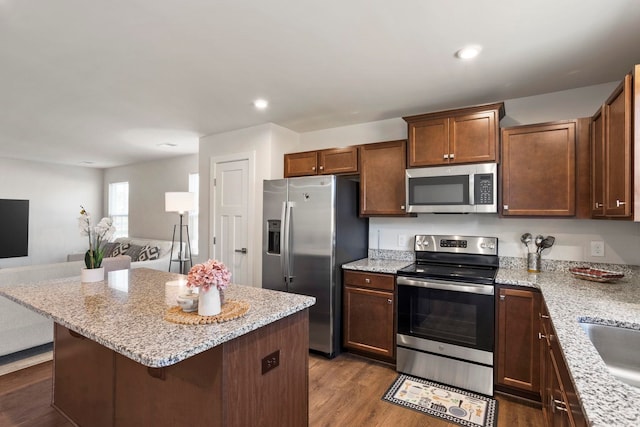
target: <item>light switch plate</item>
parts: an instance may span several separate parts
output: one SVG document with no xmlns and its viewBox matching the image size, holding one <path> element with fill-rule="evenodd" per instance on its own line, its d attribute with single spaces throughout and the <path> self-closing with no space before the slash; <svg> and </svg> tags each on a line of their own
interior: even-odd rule
<svg viewBox="0 0 640 427">
<path fill-rule="evenodd" d="M 407 235 L 399 234 L 398 237 L 398 246 L 401 247 L 406 247 L 407 243 Z"/>
</svg>

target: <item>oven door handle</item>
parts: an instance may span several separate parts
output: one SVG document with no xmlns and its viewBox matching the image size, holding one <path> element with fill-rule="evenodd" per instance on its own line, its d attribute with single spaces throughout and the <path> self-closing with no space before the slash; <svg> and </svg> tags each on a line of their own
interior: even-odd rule
<svg viewBox="0 0 640 427">
<path fill-rule="evenodd" d="M 494 285 L 489 285 L 442 281 L 434 282 L 422 280 L 410 279 L 406 277 L 397 277 L 396 281 L 397 285 L 403 285 L 426 288 L 448 291 L 461 292 L 485 295 L 494 295 Z"/>
</svg>

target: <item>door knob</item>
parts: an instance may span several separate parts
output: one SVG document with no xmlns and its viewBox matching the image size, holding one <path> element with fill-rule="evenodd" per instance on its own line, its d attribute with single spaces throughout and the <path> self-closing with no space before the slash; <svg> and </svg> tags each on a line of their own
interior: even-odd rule
<svg viewBox="0 0 640 427">
<path fill-rule="evenodd" d="M 245 254 L 247 253 L 247 249 L 246 248 L 242 248 L 240 249 L 236 249 L 235 252 Z"/>
</svg>

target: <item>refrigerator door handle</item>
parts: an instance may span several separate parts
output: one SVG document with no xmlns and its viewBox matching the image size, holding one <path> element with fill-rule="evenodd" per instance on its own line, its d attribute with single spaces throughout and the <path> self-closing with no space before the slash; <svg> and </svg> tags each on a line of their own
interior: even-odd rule
<svg viewBox="0 0 640 427">
<path fill-rule="evenodd" d="M 295 202 L 287 202 L 287 291 L 291 292 L 290 286 L 292 285 L 294 278 L 293 274 L 294 268 L 292 256 L 292 225 L 293 209 L 295 205 Z"/>
<path fill-rule="evenodd" d="M 288 243 L 287 208 L 287 201 L 282 202 L 281 221 L 280 245 L 281 251 L 280 255 L 281 273 L 281 277 L 283 277 L 285 288 L 285 290 L 288 289 L 288 274 L 287 255 Z"/>
</svg>

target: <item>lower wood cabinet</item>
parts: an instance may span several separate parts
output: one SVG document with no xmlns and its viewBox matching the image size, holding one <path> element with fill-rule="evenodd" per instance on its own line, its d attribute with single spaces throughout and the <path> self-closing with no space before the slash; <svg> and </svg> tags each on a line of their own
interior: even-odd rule
<svg viewBox="0 0 640 427">
<path fill-rule="evenodd" d="M 560 348 L 546 307 L 543 302 L 540 314 L 541 324 L 541 387 L 542 407 L 546 427 L 586 427 L 587 423 Z"/>
<path fill-rule="evenodd" d="M 395 320 L 395 275 L 349 271 L 344 271 L 343 312 L 343 344 L 346 349 L 368 356 L 388 361 L 395 361 L 395 337 L 396 333 Z"/>
<path fill-rule="evenodd" d="M 495 353 L 496 365 L 496 389 L 538 400 L 540 389 L 540 343 L 539 339 L 540 327 L 539 317 L 540 313 L 541 295 L 539 291 L 534 289 L 502 287 L 498 285 L 496 295 L 496 349 Z"/>
</svg>

